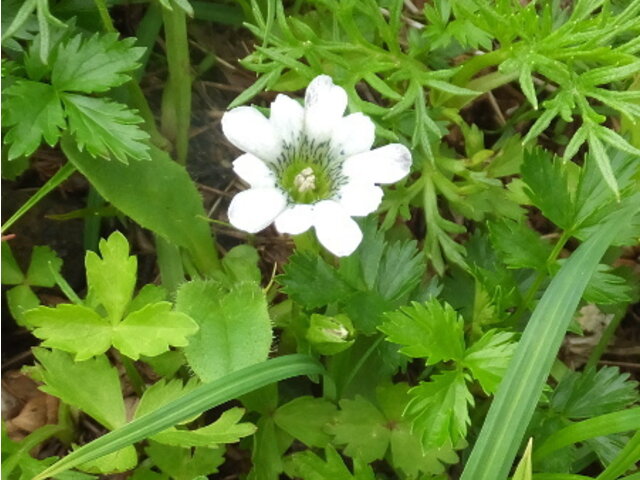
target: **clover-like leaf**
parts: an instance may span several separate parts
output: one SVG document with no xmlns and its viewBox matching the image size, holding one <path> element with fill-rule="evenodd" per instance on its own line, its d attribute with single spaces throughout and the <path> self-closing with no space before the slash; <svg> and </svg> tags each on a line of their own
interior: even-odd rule
<svg viewBox="0 0 640 480">
<path fill-rule="evenodd" d="M 471 371 L 472 375 L 480 384 L 485 392 L 489 394 L 495 392 L 506 371 L 509 362 L 515 349 L 516 343 L 512 341 L 513 334 L 508 332 L 503 332 L 495 330 L 491 330 L 487 332 L 466 351 L 463 363 L 465 367 Z"/>
</svg>

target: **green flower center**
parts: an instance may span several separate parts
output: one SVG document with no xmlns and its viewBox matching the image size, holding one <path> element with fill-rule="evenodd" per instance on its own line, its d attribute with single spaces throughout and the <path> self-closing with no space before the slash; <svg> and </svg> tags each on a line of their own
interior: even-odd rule
<svg viewBox="0 0 640 480">
<path fill-rule="evenodd" d="M 331 198 L 345 181 L 341 173 L 341 162 L 333 157 L 328 142 L 318 143 L 303 137 L 298 142 L 292 145 L 285 145 L 282 153 L 275 164 L 274 171 L 278 179 L 278 184 L 287 194 L 291 202 L 298 204 L 312 204 L 322 200 Z"/>
</svg>

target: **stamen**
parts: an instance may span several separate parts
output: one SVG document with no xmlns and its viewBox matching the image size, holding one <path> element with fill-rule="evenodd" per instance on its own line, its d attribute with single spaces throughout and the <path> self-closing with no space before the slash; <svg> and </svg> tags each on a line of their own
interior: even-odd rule
<svg viewBox="0 0 640 480">
<path fill-rule="evenodd" d="M 315 190 L 316 186 L 316 178 L 313 171 L 312 167 L 306 167 L 296 176 L 294 180 L 294 184 L 297 189 L 301 193 L 312 190 Z"/>
</svg>

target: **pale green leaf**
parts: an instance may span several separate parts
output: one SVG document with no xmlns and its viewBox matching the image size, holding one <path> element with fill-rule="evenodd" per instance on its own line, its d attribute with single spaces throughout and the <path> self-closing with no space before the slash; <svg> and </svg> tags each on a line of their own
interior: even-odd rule
<svg viewBox="0 0 640 480">
<path fill-rule="evenodd" d="M 199 382 L 195 379 L 192 379 L 184 385 L 180 379 L 170 380 L 161 379 L 146 389 L 140 399 L 133 418 L 138 418 L 144 415 L 149 414 L 161 407 L 177 399 L 191 391 L 198 386 Z"/>
<path fill-rule="evenodd" d="M 9 127 L 4 138 L 4 144 L 9 146 L 8 151 L 8 159 L 12 160 L 18 157 L 31 155 L 39 147 L 43 140 L 51 146 L 55 145 L 60 137 L 61 130 L 65 128 L 66 124 L 59 94 L 50 85 L 38 82 L 20 80 L 7 88 L 3 93 L 3 112 L 2 121 L 3 127 Z"/>
<path fill-rule="evenodd" d="M 491 330 L 487 332 L 465 352 L 465 357 L 463 361 L 464 366 L 470 370 L 473 376 L 480 384 L 485 392 L 488 394 L 495 392 L 506 371 L 507 367 L 515 349 L 516 343 L 512 341 L 513 334 L 503 331 Z"/>
<path fill-rule="evenodd" d="M 136 450 L 133 446 L 127 446 L 127 447 L 100 458 L 88 462 L 78 466 L 78 469 L 85 472 L 97 474 L 113 474 L 126 472 L 134 468 L 138 462 L 138 458 Z"/>
<path fill-rule="evenodd" d="M 21 284 L 24 281 L 25 277 L 12 252 L 8 242 L 1 242 L 1 266 L 2 284 L 15 285 Z"/>
<path fill-rule="evenodd" d="M 62 266 L 62 261 L 50 247 L 46 246 L 35 246 L 32 252 L 30 264 L 27 271 L 26 278 L 27 283 L 33 286 L 52 287 L 56 284 L 56 280 L 52 271 L 59 273 Z"/>
<path fill-rule="evenodd" d="M 36 359 L 41 366 L 42 378 L 45 384 L 41 389 L 86 413 L 108 429 L 112 430 L 126 423 L 124 402 L 118 372 L 104 355 L 82 362 L 74 362 L 70 356 L 60 351 L 51 351 L 41 348 L 37 348 L 33 350 Z"/>
<path fill-rule="evenodd" d="M 325 450 L 326 461 L 322 459 L 310 450 L 296 453 L 288 457 L 285 464 L 285 471 L 291 478 L 299 478 L 303 480 L 375 480 L 375 476 L 371 467 L 361 460 L 357 459 L 354 462 L 354 473 L 352 474 L 346 466 L 340 456 L 333 447 L 329 446 Z"/>
<path fill-rule="evenodd" d="M 464 352 L 463 320 L 449 304 L 433 299 L 423 304 L 415 302 L 396 311 L 385 314 L 386 321 L 378 328 L 387 335 L 388 341 L 403 345 L 399 352 L 414 358 L 426 358 L 429 365 L 448 360 L 461 360 Z"/>
<path fill-rule="evenodd" d="M 159 433 L 150 438 L 157 442 L 168 445 L 186 447 L 213 447 L 220 444 L 234 443 L 245 437 L 251 435 L 257 430 L 253 424 L 246 422 L 239 423 L 245 412 L 242 408 L 233 408 L 224 412 L 219 419 L 207 426 L 193 430 L 172 428 Z"/>
<path fill-rule="evenodd" d="M 88 299 L 89 303 L 103 306 L 112 322 L 120 321 L 132 297 L 137 277 L 137 260 L 135 256 L 129 256 L 129 245 L 127 240 L 121 233 L 116 231 L 107 239 L 101 239 L 99 243 L 100 256 L 94 252 L 88 251 L 85 257 L 85 263 L 88 287 Z"/>
<path fill-rule="evenodd" d="M 587 140 L 587 136 L 588 132 L 583 124 L 573 135 L 566 147 L 562 158 L 565 162 L 571 159 L 575 156 L 579 149 Z"/>
<path fill-rule="evenodd" d="M 193 449 L 164 445 L 152 441 L 149 446 L 145 449 L 146 453 L 156 466 L 160 470 L 165 473 L 173 480 L 192 480 L 199 475 L 208 475 L 218 472 L 218 467 L 224 463 L 224 449 L 220 448 L 214 448 L 198 447 Z"/>
<path fill-rule="evenodd" d="M 148 284 L 143 286 L 130 302 L 124 314 L 126 315 L 141 309 L 145 306 L 151 304 L 166 301 L 168 296 L 167 290 L 163 286 L 152 284 Z"/>
<path fill-rule="evenodd" d="M 103 98 L 97 98 L 63 92 L 62 96 L 69 122 L 69 129 L 76 139 L 78 149 L 85 150 L 94 157 L 100 157 L 107 160 L 113 158 L 127 165 L 129 159 L 140 160 L 149 160 L 149 147 L 146 141 L 150 136 L 138 126 L 143 120 L 135 111 L 122 104 Z"/>
<path fill-rule="evenodd" d="M 589 132 L 587 140 L 592 154 L 589 160 L 595 160 L 600 170 L 605 181 L 610 188 L 616 195 L 619 196 L 619 191 L 617 182 L 611 165 L 611 161 L 602 143 L 595 132 Z"/>
<path fill-rule="evenodd" d="M 333 419 L 337 411 L 336 407 L 330 402 L 324 399 L 307 396 L 301 396 L 279 407 L 273 415 L 274 422 L 280 428 L 310 447 L 324 447 L 329 443 L 331 436 L 325 432 L 325 428 Z"/>
<path fill-rule="evenodd" d="M 529 64 L 525 60 L 522 64 L 519 76 L 519 83 L 522 90 L 525 96 L 536 111 L 538 108 L 538 104 L 537 97 L 532 77 L 531 68 Z"/>
<path fill-rule="evenodd" d="M 388 448 L 391 431 L 386 427 L 387 421 L 383 414 L 372 404 L 361 396 L 357 396 L 354 400 L 345 399 L 340 401 L 340 410 L 329 430 L 335 436 L 334 443 L 338 445 L 345 445 L 344 453 L 354 458 L 358 458 L 367 463 L 383 458 Z"/>
<path fill-rule="evenodd" d="M 467 388 L 464 375 L 459 371 L 446 371 L 441 374 L 436 375 L 428 382 L 423 382 L 409 391 L 411 399 L 407 406 L 405 413 L 406 418 L 410 420 L 412 425 L 412 431 L 421 437 L 424 450 L 439 448 L 456 444 L 465 437 L 470 420 L 468 411 L 469 405 L 473 405 L 473 397 Z"/>
<path fill-rule="evenodd" d="M 25 312 L 23 316 L 24 321 L 27 326 L 34 329 L 33 334 L 43 340 L 42 346 L 51 347 L 75 354 L 76 361 L 81 361 L 106 352 L 111 345 L 111 324 L 93 310 L 81 305 L 61 304 L 54 308 L 42 306 Z"/>
<path fill-rule="evenodd" d="M 116 86 L 121 85 L 130 79 L 130 72 L 139 66 L 138 61 L 144 52 L 143 48 L 133 46 L 135 39 L 131 38 L 119 41 L 117 33 L 95 34 L 84 41 L 81 35 L 74 36 L 68 43 L 59 46 L 57 54 L 57 58 L 54 64 L 51 77 L 53 86 L 60 91 L 71 91 L 87 93 L 102 92 Z"/>
<path fill-rule="evenodd" d="M 264 292 L 257 284 L 249 283 L 239 284 L 227 292 L 217 282 L 193 281 L 184 285 L 178 290 L 175 309 L 190 316 L 199 325 L 200 330 L 189 339 L 189 344 L 184 351 L 190 366 L 203 381 L 208 382 L 225 375 L 237 369 L 263 361 L 267 358 L 272 340 L 272 331 Z"/>
<path fill-rule="evenodd" d="M 258 266 L 259 258 L 258 252 L 253 246 L 242 244 L 233 248 L 226 254 L 222 260 L 222 264 L 225 271 L 233 283 L 242 282 L 250 282 L 261 283 L 261 272 Z"/>
<path fill-rule="evenodd" d="M 141 355 L 152 357 L 168 351 L 170 347 L 185 347 L 189 342 L 187 338 L 197 332 L 198 326 L 189 316 L 181 312 L 171 311 L 172 304 L 166 301 L 147 305 L 141 309 L 130 314 L 121 322 L 113 327 L 113 345 L 123 354 L 135 360 Z"/>
<path fill-rule="evenodd" d="M 18 324 L 22 326 L 27 326 L 24 317 L 24 313 L 32 309 L 37 308 L 40 304 L 40 300 L 29 286 L 25 285 L 18 285 L 6 291 L 6 298 L 8 307 L 11 314 Z"/>
<path fill-rule="evenodd" d="M 513 475 L 512 480 L 532 480 L 533 476 L 532 469 L 532 461 L 531 457 L 533 442 L 533 438 L 530 438 L 528 442 L 525 450 L 522 457 L 519 462 Z"/>
</svg>

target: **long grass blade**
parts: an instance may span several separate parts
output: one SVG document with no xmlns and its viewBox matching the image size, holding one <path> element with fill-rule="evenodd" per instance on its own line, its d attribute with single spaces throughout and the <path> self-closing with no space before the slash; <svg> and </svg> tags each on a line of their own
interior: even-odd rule
<svg viewBox="0 0 640 480">
<path fill-rule="evenodd" d="M 197 415 L 211 408 L 272 383 L 296 376 L 320 374 L 323 370 L 321 365 L 307 355 L 287 355 L 241 369 L 214 381 L 200 386 L 185 396 L 131 422 L 83 446 L 65 457 L 35 477 L 34 480 L 42 480 L 58 474 L 86 462 L 111 453 L 164 430 L 180 422 Z"/>
<path fill-rule="evenodd" d="M 625 223 L 637 210 L 640 206 L 633 206 L 618 211 L 572 254 L 549 285 L 527 325 L 503 380 L 497 392 L 482 429 L 463 472 L 460 480 L 505 480 L 518 450 L 568 326 L 586 286 L 602 256 Z"/>
</svg>

